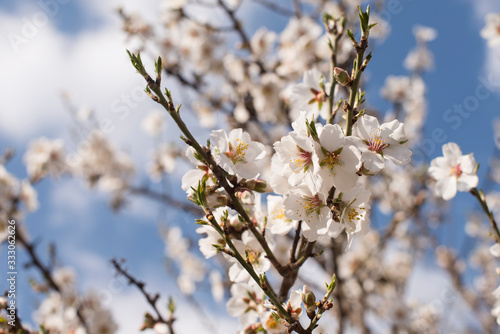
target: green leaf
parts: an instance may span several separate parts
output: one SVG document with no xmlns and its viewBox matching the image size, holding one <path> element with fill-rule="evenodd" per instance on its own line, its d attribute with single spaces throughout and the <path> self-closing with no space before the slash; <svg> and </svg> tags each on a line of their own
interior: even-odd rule
<svg viewBox="0 0 500 334">
<path fill-rule="evenodd" d="M 171 297 L 169 297 L 168 304 L 167 303 L 168 310 L 172 313 L 174 313 L 176 307 L 175 302 L 175 300 Z"/>
<path fill-rule="evenodd" d="M 155 62 L 155 68 L 157 77 L 159 77 L 161 76 L 162 68 L 162 58 L 159 56 Z"/>
<path fill-rule="evenodd" d="M 319 138 L 314 121 L 314 114 L 310 123 L 306 121 L 306 126 L 308 131 L 308 135 L 310 135 L 315 141 L 319 142 Z"/>
<path fill-rule="evenodd" d="M 351 30 L 347 29 L 346 32 L 347 36 L 350 38 L 354 45 L 357 45 L 357 41 L 354 35 Z"/>
</svg>

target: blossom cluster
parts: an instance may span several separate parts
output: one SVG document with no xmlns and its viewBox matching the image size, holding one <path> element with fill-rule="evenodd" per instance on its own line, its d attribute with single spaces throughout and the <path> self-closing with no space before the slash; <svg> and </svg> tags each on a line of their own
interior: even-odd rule
<svg viewBox="0 0 500 334">
<path fill-rule="evenodd" d="M 446 313 L 433 304 L 407 298 L 415 273 L 430 253 L 450 278 L 452 296 L 459 294 L 486 333 L 500 323 L 500 291 L 498 287 L 498 265 L 500 234 L 495 220 L 500 210 L 500 195 L 494 191 L 483 193 L 479 187 L 478 165 L 472 153 L 464 155 L 458 143 L 446 143 L 440 156 L 427 163 L 415 162 L 415 150 L 423 137 L 427 106 L 426 85 L 421 75 L 435 66 L 429 43 L 437 38 L 437 32 L 430 27 L 414 26 L 416 46 L 410 50 L 403 64 L 409 75 L 388 76 L 379 94 L 392 105 L 388 111 L 380 111 L 366 101 L 361 76 L 372 56 L 363 54 L 369 43 L 382 41 L 391 29 L 380 13 L 354 10 L 360 0 L 321 1 L 317 0 L 297 1 L 299 6 L 288 12 L 280 2 L 254 1 L 291 18 L 281 32 L 262 27 L 249 36 L 237 14 L 244 2 L 237 0 L 207 1 L 169 0 L 162 3 L 160 25 L 150 24 L 120 8 L 124 32 L 144 49 L 160 54 L 156 64 L 156 80 L 150 77 L 137 56 L 130 54 L 133 64 L 148 83 L 146 93 L 167 110 L 150 112 L 143 120 L 142 129 L 154 138 L 155 146 L 141 178 L 149 174 L 151 186 L 134 186 L 135 167 L 131 158 L 97 130 L 88 133 L 73 153 L 68 153 L 62 140 L 41 138 L 32 142 L 24 156 L 28 178 L 20 182 L 0 164 L 0 224 L 10 217 L 21 217 L 19 204 L 31 212 L 39 205 L 32 185 L 46 178 L 79 177 L 90 188 L 111 193 L 113 210 L 123 207 L 132 194 L 145 196 L 197 216 L 197 246 L 207 261 L 203 261 L 183 229 L 170 225 L 160 233 L 165 244 L 165 254 L 181 292 L 195 302 L 197 288 L 207 286 L 208 276 L 214 301 L 225 300 L 228 314 L 238 319 L 242 333 L 332 332 L 334 326 L 368 332 L 379 327 L 393 332 L 440 333 Z M 46 296 L 35 313 L 35 320 L 51 333 L 116 333 L 119 325 L 92 292 L 82 297 L 76 290 L 76 273 L 66 268 L 55 270 L 52 278 L 59 288 L 55 290 L 45 284 L 32 285 Z M 464 232 L 476 241 L 464 259 L 435 235 L 437 228 L 446 229 L 445 201 L 450 201 L 458 191 L 471 193 L 479 202 L 486 216 L 470 215 Z M 179 182 L 194 206 L 171 195 L 171 190 L 158 192 L 155 184 L 187 165 L 192 165 Z M 158 334 L 173 333 L 173 308 L 169 302 L 170 318 L 146 314 L 142 330 L 152 329 Z M 173 108 L 173 94 L 160 86 L 162 72 L 179 83 L 188 101 L 182 108 Z M 211 129 L 204 147 L 182 121 L 192 111 L 200 125 Z M 499 14 L 490 14 L 481 35 L 493 46 L 499 43 Z M 165 142 L 168 114 L 175 119 L 187 149 Z M 74 116 L 81 128 L 92 128 L 89 109 L 82 109 Z M 493 158 L 489 173 L 493 181 L 500 184 L 500 161 Z M 199 7 L 224 15 L 225 21 L 200 14 Z M 225 34 L 234 33 L 239 39 L 235 46 L 230 46 Z M 370 228 L 370 217 L 387 220 Z M 475 277 L 470 287 L 463 284 L 473 273 Z M 139 283 L 139 287 L 155 310 L 155 305 Z M 0 226 L 0 240 L 5 236 L 6 226 Z M 321 26 L 319 12 L 325 12 Z M 330 281 L 325 290 L 321 281 Z M 156 44 L 151 51 L 149 42 Z"/>
</svg>

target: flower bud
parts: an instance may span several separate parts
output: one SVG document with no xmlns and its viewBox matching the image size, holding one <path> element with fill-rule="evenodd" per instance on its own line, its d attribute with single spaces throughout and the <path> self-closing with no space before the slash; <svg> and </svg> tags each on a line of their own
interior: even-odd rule
<svg viewBox="0 0 500 334">
<path fill-rule="evenodd" d="M 314 317 L 314 313 L 317 307 L 314 293 L 305 285 L 304 284 L 302 295 L 302 300 L 306 309 L 306 312 L 309 318 L 310 318 Z"/>
<path fill-rule="evenodd" d="M 315 295 L 305 284 L 304 286 L 302 296 L 302 301 L 303 301 L 305 306 L 308 306 L 315 305 Z"/>
<path fill-rule="evenodd" d="M 216 208 L 226 206 L 228 201 L 226 196 L 220 194 L 220 193 L 215 192 L 210 194 L 206 197 L 207 205 L 210 208 Z"/>
<path fill-rule="evenodd" d="M 144 321 L 140 329 L 140 331 L 143 331 L 147 329 L 152 329 L 154 325 L 154 320 L 152 316 L 148 313 L 145 313 L 144 317 Z"/>
<path fill-rule="evenodd" d="M 255 196 L 252 191 L 248 190 L 250 189 L 240 188 L 235 193 L 236 197 L 238 197 L 244 205 L 255 205 Z"/>
<path fill-rule="evenodd" d="M 259 180 L 256 180 L 256 185 L 254 190 L 257 192 L 262 193 L 274 192 L 271 186 L 267 184 L 267 182 L 261 179 L 257 179 Z"/>
<path fill-rule="evenodd" d="M 237 217 L 235 216 L 236 217 L 232 217 L 229 221 L 229 225 L 234 228 L 238 232 L 242 230 L 244 226 L 243 222 Z"/>
<path fill-rule="evenodd" d="M 343 86 L 349 86 L 352 82 L 352 80 L 348 72 L 341 68 L 337 67 L 335 67 L 334 70 L 334 75 L 337 82 Z"/>
<path fill-rule="evenodd" d="M 250 190 L 255 191 L 261 193 L 273 192 L 273 191 L 272 187 L 267 184 L 267 182 L 261 179 L 251 179 L 253 180 L 248 180 L 240 185 Z"/>
</svg>

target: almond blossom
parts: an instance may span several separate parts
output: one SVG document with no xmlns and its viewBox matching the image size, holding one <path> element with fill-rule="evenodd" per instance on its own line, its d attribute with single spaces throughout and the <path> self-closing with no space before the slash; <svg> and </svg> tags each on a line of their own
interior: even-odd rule
<svg viewBox="0 0 500 334">
<path fill-rule="evenodd" d="M 142 123 L 142 127 L 145 132 L 149 135 L 153 137 L 157 137 L 161 134 L 165 127 L 165 118 L 164 120 L 165 114 L 160 111 L 154 111 L 149 114 L 149 115 L 145 117 Z"/>
<path fill-rule="evenodd" d="M 319 135 L 319 144 L 316 148 L 316 155 L 314 156 L 315 174 L 319 176 L 321 180 L 321 187 L 322 193 L 327 194 L 332 186 L 341 191 L 349 189 L 355 185 L 358 177 L 356 174 L 361 166 L 361 154 L 357 148 L 353 146 L 351 141 L 346 138 L 341 128 L 338 124 L 333 125 L 329 124 L 324 127 Z"/>
<path fill-rule="evenodd" d="M 316 240 L 320 235 L 327 233 L 327 229 L 331 219 L 331 215 L 330 208 L 326 205 L 327 193 L 319 191 L 318 186 L 310 176 L 305 179 L 305 184 L 302 185 L 292 190 L 290 196 L 286 198 L 284 202 L 285 210 L 285 217 L 294 220 L 302 220 L 303 223 L 302 228 L 304 236 L 309 240 L 312 241 Z"/>
<path fill-rule="evenodd" d="M 227 172 L 233 175 L 237 175 L 243 178 L 249 179 L 257 177 L 259 173 L 257 165 L 254 161 L 264 159 L 266 152 L 263 144 L 251 140 L 250 135 L 240 129 L 234 129 L 228 134 L 223 130 L 213 130 L 210 136 L 213 147 L 213 152 L 217 163 Z"/>
<path fill-rule="evenodd" d="M 283 197 L 279 196 L 275 196 L 269 195 L 267 197 L 268 211 L 267 222 L 267 226 L 273 234 L 284 235 L 288 233 L 291 229 L 297 227 L 298 222 L 287 218 L 285 215 L 285 210 L 284 201 Z"/>
<path fill-rule="evenodd" d="M 372 116 L 366 115 L 360 117 L 353 127 L 353 133 L 355 142 L 358 148 L 362 153 L 361 160 L 363 164 L 363 168 L 375 174 L 385 167 L 385 158 L 398 165 L 403 165 L 409 162 L 412 153 L 405 144 L 407 140 L 405 137 L 404 125 L 397 120 L 379 125 L 378 119 Z"/>
<path fill-rule="evenodd" d="M 409 77 L 405 76 L 395 76 L 391 75 L 386 78 L 385 83 L 380 92 L 383 97 L 388 101 L 395 103 L 401 103 L 405 101 L 409 97 L 411 90 L 411 81 Z"/>
<path fill-rule="evenodd" d="M 307 112 L 307 118 L 322 116 L 324 119 L 328 119 L 328 114 L 327 101 L 328 97 L 325 91 L 329 91 L 329 87 L 331 83 L 325 84 L 325 79 L 322 73 L 316 68 L 306 71 L 303 76 L 303 82 L 295 85 L 292 89 L 290 98 L 293 103 L 293 106 L 299 110 Z"/>
<path fill-rule="evenodd" d="M 486 26 L 482 29 L 480 33 L 481 37 L 487 40 L 489 47 L 494 47 L 500 44 L 500 14 L 496 13 L 488 13 L 485 18 Z"/>
<path fill-rule="evenodd" d="M 311 138 L 302 136 L 292 133 L 293 134 L 283 137 L 280 141 L 275 143 L 274 146 L 278 158 L 281 163 L 289 166 L 292 172 L 288 178 L 288 181 L 291 186 L 295 186 L 301 182 L 307 173 L 312 173 L 314 169 L 313 164 L 313 157 L 315 154 L 315 143 Z"/>
<path fill-rule="evenodd" d="M 478 184 L 478 178 L 475 170 L 476 162 L 472 153 L 463 156 L 460 148 L 456 143 L 450 142 L 442 146 L 443 157 L 438 157 L 431 161 L 431 165 L 428 171 L 429 175 L 437 181 L 434 187 L 434 192 L 436 196 L 439 196 L 446 200 L 449 200 L 455 196 L 457 191 L 468 191 L 477 186 Z"/>
<path fill-rule="evenodd" d="M 66 164 L 66 155 L 63 141 L 59 139 L 54 140 L 50 140 L 44 137 L 30 143 L 29 147 L 24 157 L 24 161 L 27 167 L 28 174 L 35 180 L 48 175 L 55 177 L 59 176 L 63 173 L 68 170 L 68 166 Z"/>
<path fill-rule="evenodd" d="M 348 243 L 347 248 L 349 248 L 352 241 L 352 235 L 359 232 L 363 233 L 368 231 L 368 211 L 370 207 L 369 201 L 371 193 L 358 183 L 356 186 L 348 191 L 341 193 L 334 202 L 332 210 L 333 214 L 333 221 L 329 228 L 329 233 L 334 237 L 338 236 L 344 229 L 348 237 Z"/>
<path fill-rule="evenodd" d="M 250 283 L 236 283 L 232 285 L 230 290 L 231 296 L 227 303 L 227 310 L 229 314 L 234 317 L 238 317 L 241 324 L 245 326 L 253 324 L 266 309 L 264 306 L 265 295 L 261 288 L 253 281 L 248 282 Z"/>
<path fill-rule="evenodd" d="M 262 274 L 271 268 L 271 264 L 258 240 L 248 231 L 248 230 L 242 233 L 241 240 L 234 240 L 234 245 L 240 254 L 244 254 L 247 258 L 247 262 L 250 263 L 257 274 Z M 249 273 L 242 267 L 240 263 L 236 262 L 230 267 L 228 274 L 231 281 L 238 282 L 248 280 L 250 277 Z M 232 261 L 236 261 L 234 258 Z"/>
</svg>

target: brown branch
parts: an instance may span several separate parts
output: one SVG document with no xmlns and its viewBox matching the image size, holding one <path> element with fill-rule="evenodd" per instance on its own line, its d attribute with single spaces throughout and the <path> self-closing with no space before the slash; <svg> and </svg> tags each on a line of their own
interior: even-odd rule
<svg viewBox="0 0 500 334">
<path fill-rule="evenodd" d="M 223 0 L 217 0 L 218 3 L 227 15 L 231 21 L 233 25 L 235 32 L 239 35 L 242 44 L 242 48 L 246 48 L 253 56 L 254 53 L 252 49 L 250 40 L 244 31 L 242 26 L 236 17 L 235 10 L 233 10 L 226 5 Z M 255 63 L 259 68 L 262 74 L 263 73 L 267 72 L 264 65 L 261 61 L 256 59 Z"/>
<path fill-rule="evenodd" d="M 294 15 L 298 18 L 300 18 L 302 15 L 302 11 L 301 4 L 300 0 L 293 0 Z"/>
<path fill-rule="evenodd" d="M 120 262 L 123 262 L 112 258 L 111 262 L 116 270 L 118 274 L 124 276 L 128 280 L 128 284 L 131 285 L 136 286 L 147 300 L 148 304 L 152 307 L 156 314 L 158 321 L 169 325 L 169 321 L 164 319 L 161 314 L 156 305 L 157 302 L 160 297 L 158 293 L 153 296 L 146 291 L 144 282 L 138 280 L 130 274 L 128 272 L 125 268 L 123 268 Z"/>
<path fill-rule="evenodd" d="M 312 256 L 313 256 L 313 250 L 316 242 L 307 242 L 307 244 L 297 260 L 291 261 L 285 266 L 285 273 L 283 276 L 283 280 L 280 289 L 280 298 L 283 302 L 287 299 L 289 291 L 297 279 L 299 270 L 306 260 Z M 296 249 L 296 239 L 298 243 L 297 234 L 294 241 Z"/>
<path fill-rule="evenodd" d="M 338 309 L 338 321 L 339 325 L 337 333 L 342 334 L 343 332 L 343 322 L 345 315 L 343 308 L 343 295 L 342 291 L 343 287 L 343 280 L 341 276 L 337 274 L 337 291 L 336 298 Z M 332 238 L 332 247 L 331 245 L 332 255 L 333 266 L 334 272 L 338 273 L 339 264 L 338 261 L 339 255 L 341 254 L 342 250 L 341 251 L 342 246 L 340 243 L 336 244 Z"/>
<path fill-rule="evenodd" d="M 277 14 L 282 15 L 287 17 L 291 17 L 295 15 L 294 12 L 287 8 L 278 6 L 278 5 L 270 1 L 264 0 L 254 0 L 252 1 L 276 13 Z"/>
<path fill-rule="evenodd" d="M 30 266 L 35 266 L 42 274 L 51 289 L 61 294 L 61 289 L 53 279 L 51 270 L 43 264 L 35 250 L 35 244 L 27 241 L 21 233 L 16 234 L 16 238 L 20 243 L 27 251 L 30 257 L 30 263 L 27 264 Z M 88 328 L 85 320 L 81 312 L 80 306 L 76 311 L 78 319 L 83 327 L 87 330 Z"/>
<path fill-rule="evenodd" d="M 143 195 L 152 199 L 154 199 L 173 207 L 179 208 L 187 212 L 189 212 L 197 216 L 201 216 L 205 213 L 198 207 L 193 205 L 176 199 L 168 194 L 156 192 L 146 187 L 132 187 L 129 189 L 131 194 L 136 195 Z"/>
<path fill-rule="evenodd" d="M 289 262 L 293 264 L 296 260 L 296 254 L 297 248 L 301 233 L 301 229 L 302 221 L 299 221 L 298 224 L 297 228 L 295 232 L 295 236 L 293 241 L 291 251 L 290 249 L 290 254 L 289 258 L 290 258 Z"/>
</svg>

